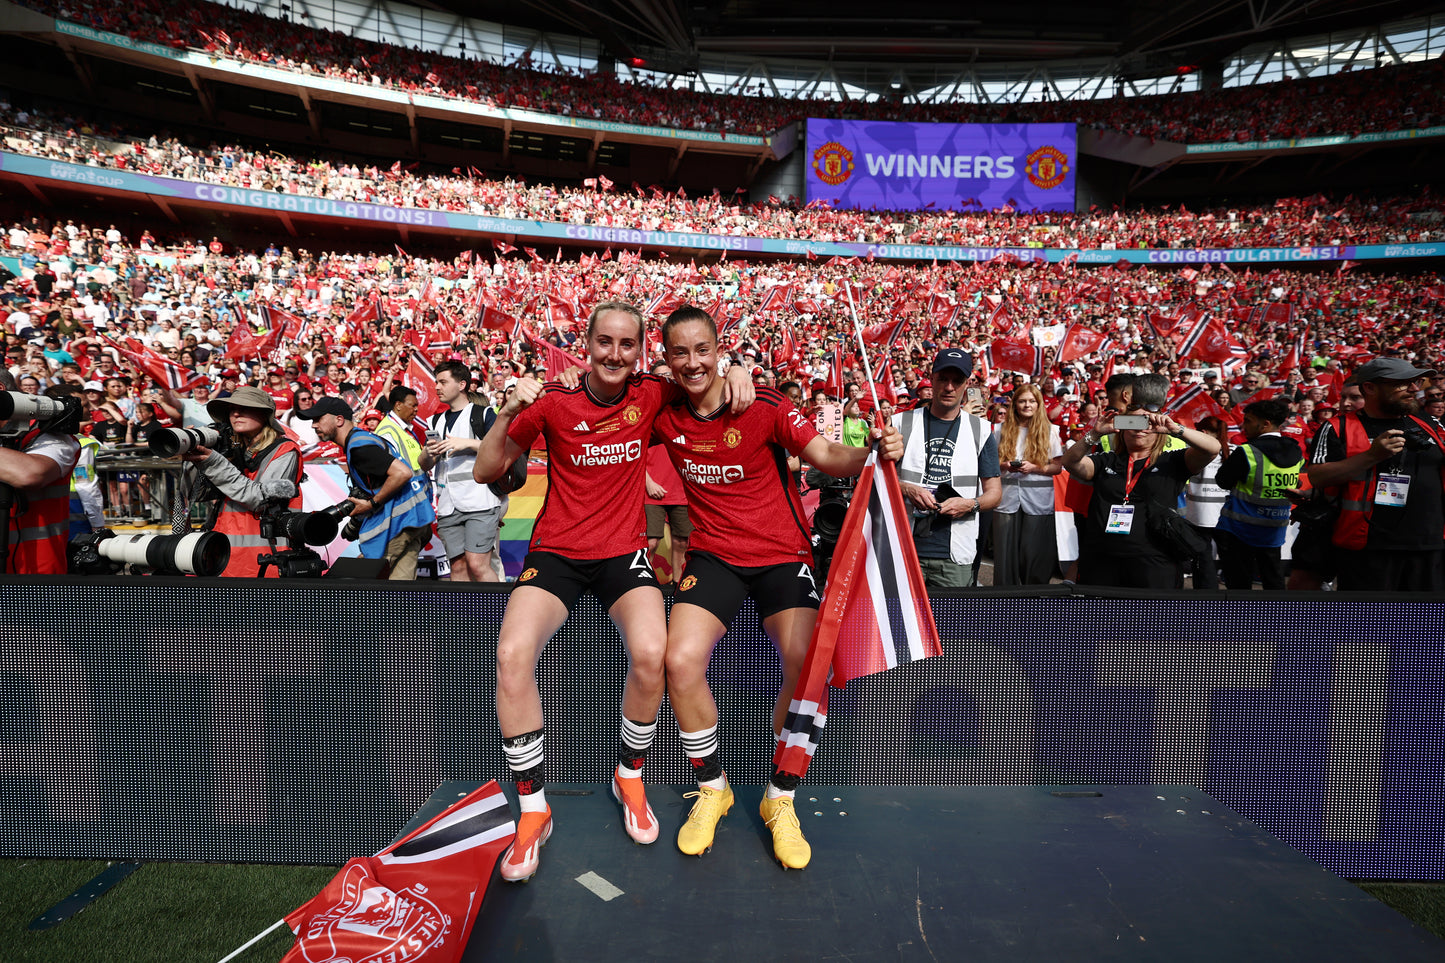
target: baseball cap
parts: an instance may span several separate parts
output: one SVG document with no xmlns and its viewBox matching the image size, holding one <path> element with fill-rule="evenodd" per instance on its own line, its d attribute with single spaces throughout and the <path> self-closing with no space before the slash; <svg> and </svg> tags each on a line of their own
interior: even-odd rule
<svg viewBox="0 0 1445 963">
<path fill-rule="evenodd" d="M 1346 383 L 1359 384 L 1384 380 L 1407 381 L 1435 374 L 1435 370 L 1418 368 L 1403 359 L 1379 357 L 1367 362 L 1356 369 Z"/>
<path fill-rule="evenodd" d="M 341 398 L 325 396 L 316 400 L 315 404 L 309 408 L 297 410 L 297 416 L 308 421 L 314 421 L 327 414 L 331 414 L 349 420 L 354 419 L 354 411 Z"/>
<path fill-rule="evenodd" d="M 965 352 L 959 349 L 946 349 L 939 352 L 935 357 L 932 368 L 933 374 L 937 375 L 940 371 L 950 368 L 958 369 L 965 378 L 973 371 L 973 362 L 971 357 Z"/>
<path fill-rule="evenodd" d="M 83 384 L 83 390 L 88 391 L 105 391 L 102 382 L 93 380 L 92 381 L 88 381 Z"/>
</svg>

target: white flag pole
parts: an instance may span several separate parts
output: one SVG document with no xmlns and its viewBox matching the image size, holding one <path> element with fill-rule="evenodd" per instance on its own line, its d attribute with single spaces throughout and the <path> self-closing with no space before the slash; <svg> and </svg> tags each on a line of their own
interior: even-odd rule
<svg viewBox="0 0 1445 963">
<path fill-rule="evenodd" d="M 226 956 L 221 959 L 218 963 L 227 963 L 239 956 L 245 951 L 266 937 L 277 929 L 285 925 L 285 920 L 284 918 L 277 921 L 269 927 Z"/>
<path fill-rule="evenodd" d="M 873 399 L 875 412 L 881 412 L 881 405 L 878 397 L 869 362 L 867 349 L 862 338 L 861 323 L 857 315 L 852 292 L 851 283 L 845 278 L 844 286 L 854 330 L 870 391 Z"/>
</svg>

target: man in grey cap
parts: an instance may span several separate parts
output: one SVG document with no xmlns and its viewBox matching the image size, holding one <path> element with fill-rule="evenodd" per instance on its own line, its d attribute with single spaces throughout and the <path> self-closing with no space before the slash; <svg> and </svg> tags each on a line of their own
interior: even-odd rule
<svg viewBox="0 0 1445 963">
<path fill-rule="evenodd" d="M 1376 358 L 1357 369 L 1348 382 L 1357 385 L 1365 401 L 1362 408 L 1327 421 L 1316 437 L 1308 473 L 1313 488 L 1333 489 L 1340 499 L 1340 514 L 1332 535 L 1340 590 L 1411 591 L 1445 591 L 1445 486 L 1441 483 L 1445 462 L 1445 439 L 1419 412 L 1416 388 L 1421 380 L 1435 373 L 1398 358 Z"/>
<path fill-rule="evenodd" d="M 928 590 L 972 586 L 979 527 L 979 512 L 992 509 L 999 503 L 1002 492 L 997 444 L 990 428 L 982 419 L 963 410 L 966 383 L 974 365 L 970 356 L 961 350 L 952 348 L 939 351 L 932 366 L 933 397 L 927 404 L 895 415 L 892 420 L 903 436 L 905 449 L 898 468 L 902 491 L 913 510 L 915 543 Z"/>
</svg>

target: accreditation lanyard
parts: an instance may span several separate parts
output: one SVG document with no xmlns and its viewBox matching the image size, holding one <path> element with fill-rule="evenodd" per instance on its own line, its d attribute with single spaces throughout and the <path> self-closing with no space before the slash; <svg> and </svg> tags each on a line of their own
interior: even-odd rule
<svg viewBox="0 0 1445 963">
<path fill-rule="evenodd" d="M 1135 476 L 1133 468 L 1136 459 L 1130 458 L 1126 463 L 1126 482 L 1123 503 L 1111 506 L 1105 528 L 1106 534 L 1122 534 L 1127 535 L 1131 532 L 1134 513 L 1134 507 L 1129 502 L 1132 491 L 1137 483 L 1147 472 L 1147 465 Z"/>
<path fill-rule="evenodd" d="M 1124 491 L 1123 503 L 1127 505 L 1130 501 L 1131 492 L 1140 479 L 1148 472 L 1147 459 L 1135 459 L 1131 457 L 1126 464 L 1126 483 Z M 1136 462 L 1145 463 L 1136 476 L 1133 471 L 1133 466 Z"/>
</svg>

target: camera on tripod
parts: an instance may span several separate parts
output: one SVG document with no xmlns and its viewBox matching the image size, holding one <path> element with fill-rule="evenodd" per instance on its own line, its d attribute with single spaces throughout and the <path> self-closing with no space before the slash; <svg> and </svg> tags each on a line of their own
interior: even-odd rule
<svg viewBox="0 0 1445 963">
<path fill-rule="evenodd" d="M 354 508 L 348 499 L 328 508 L 312 512 L 294 511 L 282 504 L 268 503 L 259 514 L 260 535 L 271 543 L 273 551 L 259 558 L 259 576 L 264 577 L 268 567 L 275 566 L 282 578 L 315 578 L 324 574 L 326 566 L 319 554 L 306 546 L 324 546 L 334 541 L 343 522 Z M 281 537 L 288 541 L 288 549 L 275 549 L 275 543 Z"/>
<path fill-rule="evenodd" d="M 820 584 L 825 580 L 856 486 L 856 477 L 837 478 L 827 475 L 816 469 L 810 469 L 808 481 L 811 485 L 815 480 L 821 482 L 812 486 L 819 492 L 819 501 L 812 518 L 812 522 L 815 575 Z"/>
</svg>

